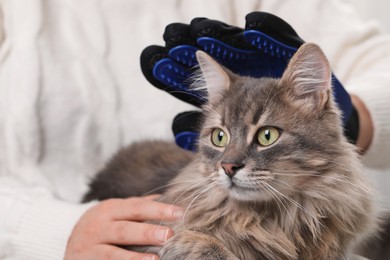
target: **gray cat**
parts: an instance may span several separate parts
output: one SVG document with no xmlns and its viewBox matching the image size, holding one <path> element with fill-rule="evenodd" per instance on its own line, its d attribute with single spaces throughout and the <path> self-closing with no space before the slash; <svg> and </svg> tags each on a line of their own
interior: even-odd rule
<svg viewBox="0 0 390 260">
<path fill-rule="evenodd" d="M 203 106 L 204 117 L 198 146 L 199 151 L 195 154 L 183 150 L 168 142 L 143 142 L 135 144 L 119 152 L 107 166 L 92 182 L 84 201 L 117 197 L 140 196 L 150 191 L 165 192 L 162 201 L 179 205 L 185 209 L 185 215 L 181 221 L 174 223 L 162 223 L 172 227 L 176 234 L 161 248 L 138 248 L 144 251 L 151 250 L 158 253 L 162 259 L 325 259 L 352 259 L 355 245 L 378 228 L 371 188 L 362 170 L 355 147 L 347 142 L 341 126 L 340 112 L 332 97 L 331 70 L 326 57 L 318 46 L 310 43 L 303 45 L 293 57 L 281 79 L 241 77 L 223 68 L 203 52 L 196 52 L 202 74 L 195 87 L 207 90 L 209 102 Z"/>
</svg>

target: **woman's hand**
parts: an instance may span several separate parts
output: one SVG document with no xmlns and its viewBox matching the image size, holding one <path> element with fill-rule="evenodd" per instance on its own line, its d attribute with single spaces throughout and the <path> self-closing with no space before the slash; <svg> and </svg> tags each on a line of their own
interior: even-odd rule
<svg viewBox="0 0 390 260">
<path fill-rule="evenodd" d="M 158 256 L 151 254 L 145 254 L 126 250 L 114 245 L 153 245 L 160 246 L 169 238 L 173 235 L 173 231 L 168 227 L 142 223 L 149 220 L 163 221 L 172 221 L 181 218 L 183 213 L 181 209 L 174 206 L 153 201 L 157 197 L 154 195 L 142 198 L 114 199 L 106 200 L 91 208 L 82 216 L 72 232 L 68 242 L 65 256 L 65 260 L 80 259 L 86 260 L 91 259 L 95 260 L 104 259 L 158 259 Z"/>
</svg>

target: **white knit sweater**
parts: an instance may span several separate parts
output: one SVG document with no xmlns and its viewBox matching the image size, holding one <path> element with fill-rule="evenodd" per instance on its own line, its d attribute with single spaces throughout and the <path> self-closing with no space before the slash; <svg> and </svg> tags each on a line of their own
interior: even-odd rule
<svg viewBox="0 0 390 260">
<path fill-rule="evenodd" d="M 81 205 L 77 203 L 86 190 L 88 181 L 116 150 L 134 140 L 145 138 L 171 138 L 170 125 L 175 114 L 192 107 L 151 86 L 143 77 L 139 65 L 139 55 L 145 46 L 157 43 L 163 44 L 161 35 L 167 23 L 179 21 L 188 23 L 193 17 L 204 16 L 243 26 L 245 13 L 256 10 L 270 11 L 288 21 L 305 40 L 319 43 L 330 60 L 335 73 L 350 93 L 356 94 L 362 98 L 371 112 L 375 125 L 373 144 L 364 159 L 368 167 L 389 171 L 390 138 L 390 38 L 382 33 L 377 24 L 369 22 L 362 22 L 352 9 L 336 0 L 319 1 L 247 0 L 190 0 L 186 1 L 170 0 L 159 1 L 153 0 L 0 0 L 0 224 L 0 259 L 63 259 L 67 240 L 73 227 L 81 215 L 93 204 Z"/>
</svg>

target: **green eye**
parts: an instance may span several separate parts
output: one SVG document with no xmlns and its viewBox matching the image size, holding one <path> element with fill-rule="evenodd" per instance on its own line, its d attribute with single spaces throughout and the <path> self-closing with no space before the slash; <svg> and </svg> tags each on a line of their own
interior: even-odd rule
<svg viewBox="0 0 390 260">
<path fill-rule="evenodd" d="M 280 135 L 280 131 L 277 128 L 268 126 L 260 129 L 258 133 L 257 139 L 260 145 L 264 147 L 268 146 L 276 142 L 278 139 Z"/>
<path fill-rule="evenodd" d="M 228 137 L 225 132 L 221 129 L 219 128 L 215 128 L 217 129 L 214 129 L 211 136 L 211 140 L 214 145 L 218 147 L 224 147 L 227 145 L 228 141 Z"/>
</svg>

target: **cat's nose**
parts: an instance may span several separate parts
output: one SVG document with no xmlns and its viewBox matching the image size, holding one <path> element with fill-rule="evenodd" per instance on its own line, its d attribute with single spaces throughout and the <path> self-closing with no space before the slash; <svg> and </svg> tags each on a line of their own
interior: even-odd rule
<svg viewBox="0 0 390 260">
<path fill-rule="evenodd" d="M 238 170 L 244 167 L 244 164 L 240 163 L 221 163 L 221 165 L 224 170 L 226 175 L 231 178 L 236 174 Z"/>
</svg>

